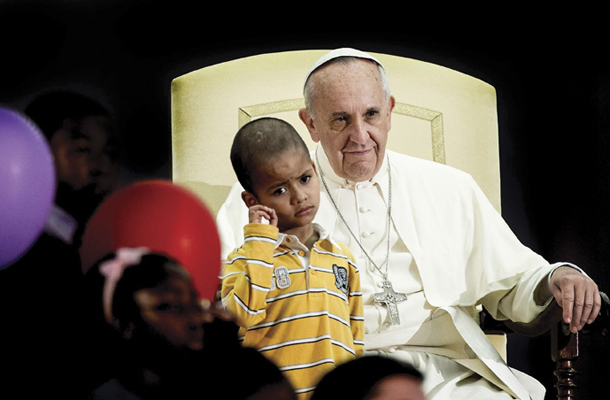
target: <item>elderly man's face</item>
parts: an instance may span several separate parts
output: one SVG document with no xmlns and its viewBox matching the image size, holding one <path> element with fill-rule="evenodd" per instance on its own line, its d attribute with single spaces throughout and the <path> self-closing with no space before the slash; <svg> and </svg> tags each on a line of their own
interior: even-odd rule
<svg viewBox="0 0 610 400">
<path fill-rule="evenodd" d="M 391 113 L 394 106 L 394 98 L 386 99 L 381 82 L 378 67 L 370 61 L 358 60 L 357 62 L 346 64 L 337 63 L 324 66 L 311 77 L 318 83 L 319 89 L 314 96 L 313 107 L 315 119 L 305 110 L 300 110 L 300 117 L 306 125 L 314 142 L 320 142 L 336 174 L 351 181 L 365 181 L 371 179 L 379 170 L 383 162 L 387 140 L 387 135 L 391 125 Z"/>
</svg>

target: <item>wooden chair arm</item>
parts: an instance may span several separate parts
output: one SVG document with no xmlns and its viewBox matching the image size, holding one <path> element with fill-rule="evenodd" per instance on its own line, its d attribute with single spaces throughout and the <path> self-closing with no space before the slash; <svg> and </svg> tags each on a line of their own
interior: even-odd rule
<svg viewBox="0 0 610 400">
<path fill-rule="evenodd" d="M 513 332 L 530 337 L 540 336 L 550 331 L 551 341 L 551 358 L 557 364 L 554 373 L 557 379 L 555 386 L 557 393 L 557 398 L 563 400 L 576 400 L 576 379 L 577 371 L 575 367 L 575 362 L 579 355 L 579 342 L 582 337 L 594 332 L 606 336 L 610 335 L 610 299 L 604 292 L 600 292 L 602 300 L 602 307 L 598 316 L 593 324 L 588 325 L 579 333 L 570 333 L 569 326 L 562 321 L 562 308 L 554 301 L 533 321 L 529 323 L 517 323 L 510 321 L 496 321 L 483 311 L 481 325 L 485 331 L 503 332 L 507 333 Z"/>
</svg>

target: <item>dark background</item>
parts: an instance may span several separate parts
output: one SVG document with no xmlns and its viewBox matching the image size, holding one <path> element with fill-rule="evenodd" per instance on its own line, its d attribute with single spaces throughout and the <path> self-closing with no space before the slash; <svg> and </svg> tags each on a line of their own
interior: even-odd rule
<svg viewBox="0 0 610 400">
<path fill-rule="evenodd" d="M 174 1 L 128 0 L 0 1 L 0 106 L 21 110 L 39 91 L 51 88 L 71 88 L 99 99 L 113 111 L 122 142 L 124 169 L 122 183 L 153 177 L 171 178 L 170 135 L 170 80 L 184 73 L 219 62 L 264 52 L 316 48 L 355 47 L 368 51 L 390 53 L 436 63 L 473 75 L 497 87 L 500 133 L 503 216 L 523 242 L 551 261 L 571 261 L 581 266 L 606 291 L 610 291 L 609 257 L 610 145 L 610 71 L 606 48 L 609 36 L 597 9 L 560 11 L 545 9 L 507 10 L 498 5 L 494 12 L 464 8 L 454 11 L 432 4 L 420 11 L 409 5 L 402 11 L 392 7 L 345 5 L 343 10 L 298 3 L 271 11 L 248 4 L 217 4 Z M 554 381 L 548 337 L 529 339 L 509 335 L 509 363 L 539 378 L 552 394 Z M 609 356 L 608 339 L 595 334 L 583 337 L 579 363 L 582 398 L 595 398 L 610 370 L 603 358 Z"/>
</svg>

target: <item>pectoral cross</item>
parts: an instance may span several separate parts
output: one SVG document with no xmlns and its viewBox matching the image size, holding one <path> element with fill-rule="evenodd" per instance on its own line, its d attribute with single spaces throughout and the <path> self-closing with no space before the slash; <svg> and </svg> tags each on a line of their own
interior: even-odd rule
<svg viewBox="0 0 610 400">
<path fill-rule="evenodd" d="M 407 300 L 407 295 L 403 293 L 398 293 L 394 291 L 391 284 L 388 280 L 383 280 L 383 292 L 374 294 L 374 302 L 384 303 L 387 307 L 390 315 L 391 321 L 391 325 L 400 325 L 400 321 L 398 309 L 396 304 Z"/>
</svg>

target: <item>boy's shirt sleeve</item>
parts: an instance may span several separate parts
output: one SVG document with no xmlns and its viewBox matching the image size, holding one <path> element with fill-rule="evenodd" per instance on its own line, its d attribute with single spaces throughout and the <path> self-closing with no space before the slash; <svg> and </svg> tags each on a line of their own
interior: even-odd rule
<svg viewBox="0 0 610 400">
<path fill-rule="evenodd" d="M 244 244 L 230 254 L 223 268 L 221 293 L 223 305 L 237 317 L 239 324 L 247 328 L 262 321 L 266 315 L 266 298 L 271 288 L 274 269 L 273 264 L 273 256 L 279 233 L 278 228 L 264 224 L 249 224 L 244 227 Z"/>
</svg>

